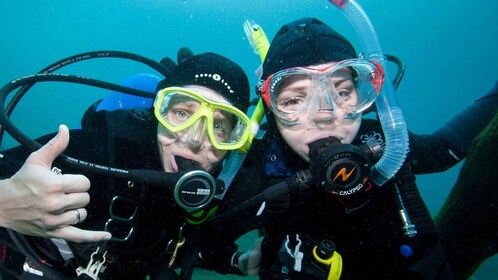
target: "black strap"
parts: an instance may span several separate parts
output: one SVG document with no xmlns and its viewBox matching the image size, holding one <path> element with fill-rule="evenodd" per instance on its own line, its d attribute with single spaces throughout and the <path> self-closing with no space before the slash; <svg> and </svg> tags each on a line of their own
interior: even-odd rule
<svg viewBox="0 0 498 280">
<path fill-rule="evenodd" d="M 178 279 L 185 280 L 191 280 L 192 276 L 195 265 L 197 261 L 200 250 L 199 242 L 202 237 L 201 230 L 200 226 L 190 227 L 190 231 L 189 236 L 183 249 L 184 251 L 184 255 L 182 260 L 180 278 Z"/>
<path fill-rule="evenodd" d="M 453 279 L 447 260 L 445 253 L 441 245 L 437 230 L 430 214 L 421 196 L 415 183 L 415 176 L 411 174 L 409 166 L 405 164 L 394 179 L 398 185 L 400 194 L 410 220 L 415 225 L 417 232 L 416 236 L 406 238 L 407 243 L 411 245 L 414 251 L 414 257 L 407 257 L 407 268 L 406 273 L 409 275 L 417 275 L 417 279 Z"/>
</svg>

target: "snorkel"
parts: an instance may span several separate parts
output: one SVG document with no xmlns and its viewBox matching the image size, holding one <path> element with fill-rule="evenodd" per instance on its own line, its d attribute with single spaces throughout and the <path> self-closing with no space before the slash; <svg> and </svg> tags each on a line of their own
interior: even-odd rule
<svg viewBox="0 0 498 280">
<path fill-rule="evenodd" d="M 245 158 L 254 138 L 256 137 L 259 130 L 259 125 L 264 117 L 265 111 L 262 99 L 259 100 L 251 116 L 252 129 L 252 133 L 246 144 L 240 149 L 235 151 L 231 151 L 229 156 L 223 163 L 223 167 L 218 177 L 218 179 L 223 181 L 225 185 L 224 192 L 216 196 L 220 201 L 224 196 L 234 178 L 241 166 Z M 260 56 L 261 61 L 263 61 L 269 48 L 269 42 L 262 28 L 253 21 L 251 20 L 246 20 L 243 25 L 245 33 L 254 52 Z"/>
<path fill-rule="evenodd" d="M 385 82 L 378 97 L 375 102 L 376 108 L 385 137 L 386 143 L 382 157 L 371 169 L 370 180 L 380 187 L 395 175 L 402 165 L 408 153 L 408 133 L 404 119 L 395 97 L 393 85 L 389 82 Z M 376 33 L 372 24 L 367 15 L 356 1 L 352 0 L 328 0 L 343 12 L 355 28 L 363 48 L 362 58 L 377 60 L 381 65 L 385 72 L 385 81 L 389 81 L 386 64 L 387 60 L 381 50 Z"/>
</svg>

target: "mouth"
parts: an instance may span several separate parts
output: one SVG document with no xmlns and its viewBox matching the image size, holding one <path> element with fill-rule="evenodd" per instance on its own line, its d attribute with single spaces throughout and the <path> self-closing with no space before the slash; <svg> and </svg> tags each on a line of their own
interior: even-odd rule
<svg viewBox="0 0 498 280">
<path fill-rule="evenodd" d="M 197 161 L 180 156 L 177 155 L 172 157 L 172 165 L 173 169 L 177 172 L 181 172 L 195 170 L 203 170 L 205 171 L 201 164 Z"/>
</svg>

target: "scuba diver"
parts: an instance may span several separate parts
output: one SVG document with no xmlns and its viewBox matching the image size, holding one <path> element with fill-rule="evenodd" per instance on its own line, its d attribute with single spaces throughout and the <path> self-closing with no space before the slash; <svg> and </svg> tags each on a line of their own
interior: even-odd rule
<svg viewBox="0 0 498 280">
<path fill-rule="evenodd" d="M 169 59 L 162 60 L 165 77 L 157 87 L 157 94 L 145 92 L 150 97 L 156 96 L 151 109 L 108 110 L 97 103 L 86 111 L 81 128 L 70 131 L 62 124 L 57 135 L 50 134 L 33 141 L 16 129 L 2 107 L 2 126 L 24 145 L 1 152 L 0 169 L 0 213 L 2 249 L 1 269 L 4 279 L 179 279 L 174 269 L 179 267 L 182 257 L 188 257 L 202 224 L 217 209 L 218 195 L 228 187 L 215 176 L 223 172 L 222 162 L 234 151 L 246 149 L 258 128 L 244 113 L 249 104 L 249 82 L 242 68 L 227 58 L 213 53 L 194 54 L 184 47 L 178 54 L 178 64 Z M 36 79 L 49 80 L 77 81 L 89 84 L 91 80 L 46 73 L 16 80 L 2 88 L 3 103 L 6 98 L 6 92 L 25 83 L 31 85 Z M 190 275 L 180 275 L 181 279 L 189 279 Z M 128 89 L 124 92 L 142 93 Z"/>
<path fill-rule="evenodd" d="M 454 132 L 472 131 L 481 126 L 480 121 L 487 118 L 490 112 L 495 115 L 486 127 L 472 142 L 466 137 L 455 137 L 448 141 L 455 142 L 453 146 L 466 147 L 466 159 L 462 166 L 458 179 L 440 210 L 435 217 L 435 223 L 438 230 L 451 268 L 456 279 L 469 279 L 481 264 L 487 259 L 495 255 L 498 251 L 498 236 L 497 209 L 498 193 L 496 189 L 498 182 L 498 176 L 496 170 L 498 163 L 497 151 L 498 129 L 498 115 L 496 111 L 498 96 L 498 82 L 489 93 L 456 117 L 436 133 L 447 139 L 451 136 L 457 136 Z"/>
<path fill-rule="evenodd" d="M 398 117 L 391 121 L 384 118 L 398 107 L 380 88 L 390 86 L 382 63 L 376 60 L 383 57 L 380 52 L 361 53 L 359 58 L 350 42 L 334 30 L 317 19 L 303 18 L 283 26 L 275 36 L 268 51 L 264 56 L 263 71 L 258 90 L 266 106 L 268 126 L 264 139 L 254 143 L 244 167 L 235 178 L 234 186 L 225 196 L 207 240 L 218 240 L 205 245 L 200 254 L 199 265 L 223 273 L 259 275 L 261 279 L 381 279 L 453 279 L 438 233 L 415 184 L 415 174 L 439 172 L 449 168 L 465 158 L 472 140 L 486 125 L 496 112 L 498 97 L 496 90 L 477 101 L 432 135 L 407 134 L 412 144 L 408 154 L 391 154 L 387 161 L 396 161 L 402 164 L 389 175 L 378 174 L 384 170 L 373 168 L 385 157 L 390 144 L 403 153 L 403 135 L 387 138 L 386 126 L 404 129 Z M 265 238 L 246 253 L 237 252 L 237 246 L 230 242 L 252 229 L 260 229 Z M 364 117 L 370 112 L 376 112 L 380 121 Z"/>
</svg>

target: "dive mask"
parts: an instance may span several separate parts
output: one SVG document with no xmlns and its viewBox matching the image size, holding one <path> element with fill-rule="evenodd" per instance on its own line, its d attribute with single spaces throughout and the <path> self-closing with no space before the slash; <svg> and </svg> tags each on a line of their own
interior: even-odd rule
<svg viewBox="0 0 498 280">
<path fill-rule="evenodd" d="M 201 141 L 206 131 L 212 145 L 217 149 L 222 150 L 234 150 L 239 149 L 251 141 L 254 136 L 251 120 L 241 111 L 227 102 L 214 101 L 192 90 L 178 87 L 168 87 L 159 91 L 154 102 L 154 113 L 159 122 L 168 130 L 174 133 L 183 131 L 196 141 Z"/>
<path fill-rule="evenodd" d="M 348 59 L 332 64 L 326 64 L 315 67 L 299 67 L 282 70 L 270 76 L 262 83 L 261 94 L 265 103 L 270 109 L 284 124 L 291 125 L 299 124 L 298 120 L 301 115 L 307 113 L 320 113 L 341 110 L 344 114 L 345 119 L 354 119 L 374 102 L 383 84 L 384 78 L 384 70 L 376 60 L 356 59 Z"/>
</svg>

